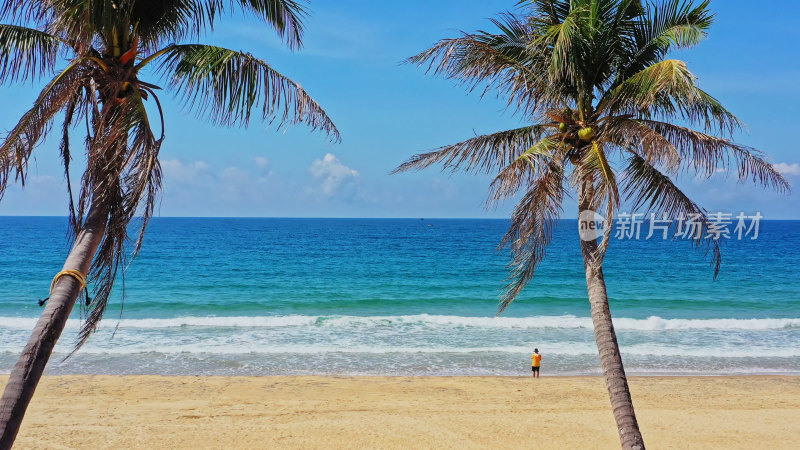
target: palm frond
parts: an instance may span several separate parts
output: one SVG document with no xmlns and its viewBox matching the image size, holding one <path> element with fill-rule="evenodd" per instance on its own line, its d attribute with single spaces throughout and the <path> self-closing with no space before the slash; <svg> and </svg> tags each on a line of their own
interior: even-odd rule
<svg viewBox="0 0 800 450">
<path fill-rule="evenodd" d="M 527 7 L 530 9 L 529 13 L 535 21 L 541 22 L 547 26 L 551 24 L 562 22 L 570 13 L 572 6 L 571 2 L 567 1 L 549 0 L 521 0 L 517 4 L 522 7 Z"/>
<path fill-rule="evenodd" d="M 551 160 L 555 158 L 554 153 L 561 146 L 561 141 L 552 136 L 547 136 L 518 156 L 515 160 L 500 171 L 490 185 L 486 206 L 490 206 L 501 200 L 514 196 L 519 190 L 530 185 L 540 175 L 542 171 L 547 169 Z"/>
<path fill-rule="evenodd" d="M 511 261 L 508 266 L 511 272 L 506 288 L 498 307 L 498 315 L 502 313 L 519 294 L 533 277 L 538 266 L 544 258 L 546 249 L 551 241 L 553 228 L 562 211 L 562 201 L 565 194 L 564 187 L 564 170 L 559 160 L 552 160 L 533 183 L 512 213 L 510 228 L 503 238 L 500 248 L 509 247 L 511 254 Z"/>
<path fill-rule="evenodd" d="M 166 78 L 189 108 L 195 109 L 197 113 L 218 124 L 230 126 L 238 124 L 247 125 L 255 112 L 264 120 L 282 125 L 304 123 L 313 130 L 321 129 L 335 141 L 340 141 L 338 130 L 326 113 L 306 92 L 300 85 L 282 75 L 265 62 L 249 54 L 214 46 L 194 44 L 168 46 L 156 58 L 160 63 L 157 70 Z"/>
<path fill-rule="evenodd" d="M 700 43 L 706 37 L 714 18 L 708 7 L 710 2 L 703 1 L 696 5 L 682 0 L 669 0 L 657 5 L 647 2 L 641 15 L 642 19 L 634 22 L 632 28 L 630 53 L 618 73 L 617 84 L 632 75 L 660 60 L 673 48 L 690 48 Z"/>
<path fill-rule="evenodd" d="M 137 32 L 141 39 L 142 48 L 149 51 L 155 51 L 166 43 L 198 38 L 213 27 L 228 2 L 220 0 L 191 1 L 181 0 L 138 0 L 130 4 L 128 14 L 132 22 L 137 24 Z"/>
<path fill-rule="evenodd" d="M 95 287 L 92 302 L 86 306 L 88 313 L 79 333 L 75 350 L 81 347 L 96 328 L 104 314 L 114 282 L 122 266 L 136 256 L 141 247 L 146 227 L 153 214 L 161 184 L 161 169 L 158 157 L 163 137 L 163 129 L 160 137 L 156 137 L 141 94 L 137 91 L 127 96 L 123 101 L 105 110 L 95 123 L 95 139 L 88 141 L 89 168 L 82 181 L 80 203 L 82 211 L 91 205 L 107 212 L 105 235 L 92 264 L 92 278 Z M 130 254 L 126 254 L 126 243 L 132 231 L 138 229 Z"/>
<path fill-rule="evenodd" d="M 59 51 L 65 48 L 64 43 L 59 37 L 36 29 L 13 25 L 0 24 L 0 84 L 9 81 L 32 80 L 54 71 Z"/>
<path fill-rule="evenodd" d="M 392 173 L 397 173 L 412 170 L 420 170 L 435 164 L 442 164 L 444 170 L 460 170 L 479 173 L 489 173 L 497 169 L 513 163 L 516 158 L 528 149 L 535 145 L 545 131 L 553 126 L 539 125 L 533 125 L 487 135 L 478 136 L 455 144 L 442 147 L 432 152 L 415 155 L 395 169 Z"/>
<path fill-rule="evenodd" d="M 756 149 L 739 144 L 727 139 L 712 136 L 683 127 L 664 122 L 649 120 L 642 120 L 640 122 L 663 136 L 669 141 L 680 151 L 682 160 L 686 168 L 693 170 L 701 176 L 710 177 L 720 169 L 735 168 L 740 182 L 749 180 L 757 184 L 773 188 L 779 192 L 787 192 L 791 189 L 788 181 L 768 162 L 762 158 L 762 154 Z"/>
<path fill-rule="evenodd" d="M 69 219 L 71 234 L 78 228 L 77 222 L 70 170 L 71 159 L 72 161 L 70 142 L 70 129 L 73 123 L 75 117 L 75 113 L 80 107 L 80 96 L 76 96 L 69 100 L 65 108 L 64 114 L 65 116 L 62 126 L 62 136 L 60 144 L 60 154 L 64 168 L 66 186 L 69 202 Z"/>
<path fill-rule="evenodd" d="M 545 42 L 553 50 L 549 67 L 551 80 L 563 76 L 568 77 L 574 81 L 582 82 L 577 70 L 580 64 L 578 60 L 582 52 L 581 47 L 583 43 L 580 16 L 587 12 L 587 6 L 575 6 L 560 22 L 551 25 L 538 40 Z"/>
<path fill-rule="evenodd" d="M 264 22 L 273 26 L 274 28 L 285 41 L 290 48 L 295 49 L 301 47 L 301 43 L 304 29 L 302 21 L 308 14 L 304 1 L 282 0 L 238 0 L 238 2 L 244 9 L 249 11 L 260 17 Z"/>
<path fill-rule="evenodd" d="M 90 42 L 96 38 L 107 39 L 112 31 L 131 33 L 135 31 L 141 42 L 142 48 L 153 51 L 167 43 L 199 38 L 212 30 L 220 18 L 227 13 L 233 13 L 237 10 L 256 17 L 275 30 L 291 49 L 298 49 L 301 45 L 304 26 L 302 22 L 307 15 L 306 0 L 123 0 L 114 2 L 87 0 L 60 0 L 56 2 L 32 2 L 36 6 L 7 6 L 7 15 L 26 22 L 46 23 L 49 30 L 83 43 Z M 11 3 L 18 4 L 23 2 L 13 1 Z"/>
<path fill-rule="evenodd" d="M 35 147 L 40 144 L 51 129 L 53 118 L 67 106 L 81 92 L 81 88 L 87 81 L 86 71 L 78 64 L 72 64 L 49 82 L 34 103 L 33 107 L 26 112 L 20 120 L 3 139 L 0 145 L 0 199 L 3 195 L 13 171 L 16 178 L 24 185 L 28 162 Z"/>
<path fill-rule="evenodd" d="M 673 143 L 661 134 L 641 121 L 629 116 L 613 116 L 606 118 L 601 127 L 601 133 L 603 140 L 622 148 L 627 149 L 645 158 L 648 163 L 663 167 L 675 174 L 680 167 L 681 155 Z"/>
<path fill-rule="evenodd" d="M 643 111 L 647 112 L 656 105 L 666 95 L 678 96 L 691 98 L 697 96 L 695 92 L 695 77 L 688 69 L 683 61 L 677 60 L 663 60 L 655 63 L 630 76 L 613 89 L 608 91 L 598 104 L 598 111 L 607 111 L 611 114 L 634 109 L 638 112 Z"/>
<path fill-rule="evenodd" d="M 683 61 L 675 60 L 662 60 L 648 67 L 627 79 L 615 88 L 606 92 L 597 107 L 597 113 L 604 113 L 608 115 L 620 115 L 629 114 L 647 118 L 658 117 L 673 117 L 677 115 L 690 122 L 704 126 L 707 130 L 716 129 L 722 132 L 731 133 L 741 127 L 741 122 L 715 99 L 697 87 L 696 78 L 688 69 Z"/>
<path fill-rule="evenodd" d="M 607 157 L 605 151 L 598 141 L 594 140 L 589 144 L 573 174 L 576 186 L 588 186 L 592 192 L 583 192 L 581 196 L 585 197 L 586 204 L 581 206 L 596 212 L 604 211 L 605 220 L 604 235 L 601 244 L 595 248 L 593 253 L 588 255 L 589 259 L 588 263 L 599 266 L 603 261 L 610 242 L 610 236 L 615 219 L 616 209 L 619 205 L 621 197 L 619 192 L 617 178 L 613 167 Z M 588 184 L 583 182 L 588 180 Z"/>
<path fill-rule="evenodd" d="M 0 4 L 0 20 L 8 20 L 14 22 L 41 22 L 48 16 L 49 2 L 38 0 L 6 0 Z"/>
<path fill-rule="evenodd" d="M 641 42 L 657 42 L 665 37 L 668 41 L 660 45 L 666 52 L 673 46 L 680 48 L 687 48 L 695 46 L 706 37 L 708 31 L 713 23 L 714 17 L 709 8 L 710 0 L 704 0 L 695 5 L 692 1 L 678 0 L 668 0 L 657 6 L 649 2 L 646 7 L 646 19 L 640 22 L 643 25 L 652 25 L 648 27 L 640 27 L 641 36 L 646 38 Z M 666 46 L 667 42 L 671 47 Z"/>
<path fill-rule="evenodd" d="M 638 209 L 645 206 L 647 212 L 653 212 L 657 217 L 686 218 L 694 217 L 699 227 L 692 238 L 693 246 L 706 249 L 706 253 L 711 252 L 715 279 L 719 272 L 721 264 L 720 240 L 708 238 L 708 233 L 710 221 L 707 212 L 693 201 L 673 183 L 669 177 L 659 171 L 638 155 L 632 155 L 624 173 L 623 188 L 626 198 L 632 202 L 632 209 Z"/>
<path fill-rule="evenodd" d="M 506 97 L 507 105 L 526 113 L 531 113 L 539 108 L 541 104 L 547 105 L 553 102 L 552 91 L 547 90 L 547 58 L 528 50 L 531 44 L 528 25 L 517 17 L 508 13 L 491 21 L 502 32 L 495 34 L 482 31 L 474 34 L 465 33 L 459 38 L 443 39 L 430 48 L 407 59 L 405 63 L 424 67 L 428 73 L 455 80 L 472 91 L 482 84 L 485 86 L 481 95 L 485 95 L 495 88 L 499 95 Z"/>
</svg>

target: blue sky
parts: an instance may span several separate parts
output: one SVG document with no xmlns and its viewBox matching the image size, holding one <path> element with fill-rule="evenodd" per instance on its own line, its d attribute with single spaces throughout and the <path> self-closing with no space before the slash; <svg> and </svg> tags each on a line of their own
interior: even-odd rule
<svg viewBox="0 0 800 450">
<path fill-rule="evenodd" d="M 329 144 L 325 136 L 298 126 L 277 132 L 255 121 L 248 129 L 220 128 L 205 124 L 165 94 L 161 94 L 167 116 L 166 139 L 161 155 L 165 178 L 159 213 L 164 216 L 357 217 L 508 217 L 513 201 L 488 211 L 483 208 L 488 177 L 442 174 L 436 169 L 392 176 L 388 173 L 412 154 L 481 134 L 519 126 L 520 120 L 504 110 L 502 100 L 470 94 L 450 81 L 425 76 L 422 70 L 398 63 L 442 38 L 456 36 L 460 30 L 492 29 L 486 18 L 515 7 L 516 0 L 493 1 L 461 0 L 382 2 L 363 0 L 316 0 L 311 3 L 312 16 L 306 20 L 307 30 L 303 50 L 293 53 L 283 48 L 273 32 L 252 19 L 231 16 L 201 41 L 251 52 L 298 82 L 328 111 L 342 133 L 342 144 Z M 800 146 L 797 139 L 800 97 L 799 2 L 774 0 L 758 5 L 746 0 L 711 1 L 717 17 L 709 38 L 698 47 L 673 55 L 688 62 L 704 89 L 717 97 L 747 124 L 748 130 L 736 139 L 766 152 L 794 186 L 800 185 Z M 767 219 L 800 219 L 799 194 L 781 195 L 729 179 L 722 173 L 703 181 L 685 175 L 677 181 L 700 203 L 713 212 L 761 211 Z M 56 138 L 38 148 L 25 189 L 11 187 L 0 204 L 0 215 L 66 215 L 67 201 Z M 8 130 L 30 105 L 42 83 L 0 86 L 0 130 Z M 577 217 L 575 201 L 565 203 L 565 218 Z M 78 158 L 73 165 L 75 171 L 84 163 Z"/>
</svg>

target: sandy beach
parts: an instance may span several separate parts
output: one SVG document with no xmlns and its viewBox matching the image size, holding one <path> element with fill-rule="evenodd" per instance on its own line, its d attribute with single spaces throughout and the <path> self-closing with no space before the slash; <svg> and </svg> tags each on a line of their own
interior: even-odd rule
<svg viewBox="0 0 800 450">
<path fill-rule="evenodd" d="M 538 379 L 507 377 L 203 377 L 128 376 L 50 376 L 42 379 L 17 440 L 17 448 L 431 448 L 619 448 L 616 431 L 601 377 L 545 377 Z M 749 376 L 745 377 L 631 377 L 631 387 L 646 442 L 650 448 L 800 448 L 800 377 Z"/>
</svg>

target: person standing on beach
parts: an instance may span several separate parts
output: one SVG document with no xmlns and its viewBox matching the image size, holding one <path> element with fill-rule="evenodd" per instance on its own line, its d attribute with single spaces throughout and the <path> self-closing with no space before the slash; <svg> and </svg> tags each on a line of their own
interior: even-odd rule
<svg viewBox="0 0 800 450">
<path fill-rule="evenodd" d="M 540 364 L 542 356 L 536 347 L 532 356 L 532 373 L 533 377 L 538 378 L 540 370 Z"/>
</svg>

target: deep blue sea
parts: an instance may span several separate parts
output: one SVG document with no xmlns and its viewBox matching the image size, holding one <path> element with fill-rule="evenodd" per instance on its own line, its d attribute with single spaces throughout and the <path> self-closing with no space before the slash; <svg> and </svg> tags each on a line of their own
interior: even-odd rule
<svg viewBox="0 0 800 450">
<path fill-rule="evenodd" d="M 442 375 L 520 375 L 529 373 L 530 351 L 537 346 L 543 354 L 544 374 L 600 374 L 599 361 L 591 327 L 576 221 L 560 221 L 546 259 L 532 283 L 501 317 L 494 317 L 505 278 L 508 255 L 495 249 L 508 224 L 506 220 L 378 219 L 273 219 L 155 218 L 150 225 L 141 254 L 126 270 L 124 310 L 120 320 L 121 281 L 116 284 L 114 298 L 100 329 L 76 355 L 62 362 L 75 341 L 81 317 L 77 306 L 48 368 L 49 373 L 256 375 L 283 374 Z M 731 240 L 724 243 L 722 273 L 714 282 L 709 261 L 684 241 L 644 240 L 612 240 L 605 266 L 611 307 L 626 368 L 632 374 L 800 374 L 800 221 L 765 221 L 756 240 Z M 67 219 L 52 217 L 0 217 L 0 374 L 9 372 L 42 309 L 36 302 L 47 295 L 51 277 L 61 269 L 67 250 Z"/>
</svg>

